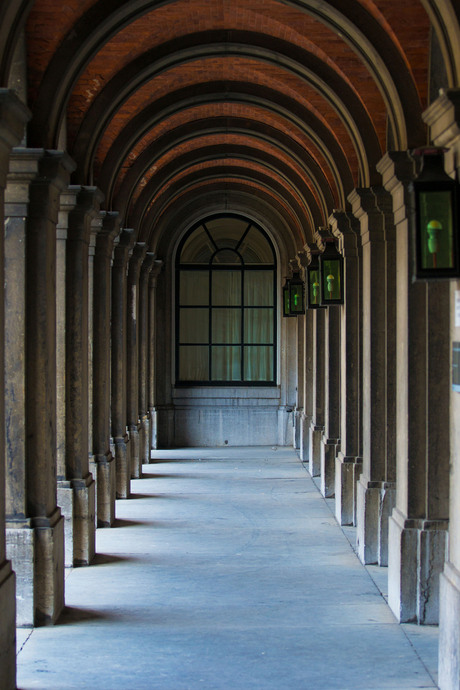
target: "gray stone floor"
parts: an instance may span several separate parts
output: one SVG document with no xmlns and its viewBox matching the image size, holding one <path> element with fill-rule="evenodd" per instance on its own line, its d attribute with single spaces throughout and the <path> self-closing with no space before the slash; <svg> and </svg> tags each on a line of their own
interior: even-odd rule
<svg viewBox="0 0 460 690">
<path fill-rule="evenodd" d="M 291 449 L 250 448 L 155 451 L 152 464 L 144 467 L 144 478 L 132 482 L 133 499 L 118 502 L 116 528 L 97 531 L 97 557 L 93 566 L 70 570 L 66 580 L 66 609 L 58 626 L 18 631 L 18 688 L 122 690 L 217 690 L 221 689 L 306 690 L 408 689 L 436 687 L 437 628 L 398 625 L 378 588 L 385 589 L 385 569 L 362 567 L 349 542 L 352 535 L 338 526 L 331 512 L 331 502 L 324 500 L 295 453 Z"/>
</svg>

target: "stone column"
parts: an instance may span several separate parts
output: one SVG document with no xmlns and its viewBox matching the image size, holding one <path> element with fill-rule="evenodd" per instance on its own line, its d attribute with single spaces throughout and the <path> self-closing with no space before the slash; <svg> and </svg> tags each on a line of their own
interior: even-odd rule
<svg viewBox="0 0 460 690">
<path fill-rule="evenodd" d="M 16 689 L 16 624 L 15 575 L 12 570 L 10 561 L 6 559 L 5 517 L 5 427 L 3 421 L 0 427 L 0 618 L 2 622 L 0 629 L 0 686 L 8 690 Z M 4 193 L 10 152 L 13 147 L 20 142 L 23 136 L 25 124 L 29 118 L 30 113 L 11 91 L 0 88 L 0 218 L 3 223 L 4 216 Z M 0 242 L 0 329 L 4 332 L 5 321 L 4 316 L 4 295 L 3 291 L 4 281 L 3 271 L 4 261 L 3 233 Z M 0 375 L 1 387 L 4 388 L 4 341 L 0 339 Z M 0 395 L 0 420 L 5 420 L 4 395 Z M 23 408 L 18 416 L 23 418 Z"/>
<path fill-rule="evenodd" d="M 340 368 L 341 334 L 340 327 L 342 306 L 338 305 L 331 305 L 325 311 L 324 352 L 324 428 L 321 441 L 321 492 L 325 498 L 333 498 L 335 490 L 335 466 L 337 453 L 340 449 Z M 324 251 L 327 242 L 334 241 L 328 231 L 318 231 L 317 236 L 317 246 Z"/>
<path fill-rule="evenodd" d="M 309 437 L 309 449 L 308 453 L 309 463 L 309 471 L 312 476 L 321 476 L 321 450 L 325 421 L 325 330 L 326 308 L 312 309 L 311 350 L 312 371 L 311 388 L 311 400 L 312 404 Z M 315 243 L 308 246 L 308 253 L 320 253 Z"/>
<path fill-rule="evenodd" d="M 147 252 L 143 261 L 140 272 L 139 281 L 139 326 L 138 330 L 139 336 L 138 358 L 138 410 L 140 421 L 140 466 L 150 463 L 150 419 L 148 405 L 148 343 L 149 331 L 148 327 L 149 319 L 149 276 L 154 264 L 155 253 Z"/>
<path fill-rule="evenodd" d="M 116 474 L 116 498 L 128 498 L 130 494 L 130 449 L 126 423 L 127 417 L 127 374 L 126 370 L 127 360 L 126 347 L 127 337 L 126 333 L 127 323 L 127 266 L 130 250 L 134 239 L 132 229 L 123 229 L 115 245 L 112 272 L 111 345 L 112 345 L 111 358 L 112 367 L 111 374 L 111 412 L 112 434 L 115 450 Z"/>
<path fill-rule="evenodd" d="M 314 372 L 313 367 L 313 310 L 307 308 L 303 322 L 304 361 L 303 364 L 304 369 L 303 384 L 303 409 L 300 422 L 300 447 L 299 451 L 300 459 L 305 463 L 309 463 L 310 427 L 312 421 L 313 411 L 312 385 Z M 300 261 L 306 272 L 306 268 L 310 262 L 311 253 L 307 244 L 305 250 L 301 255 Z M 307 292 L 305 298 L 307 301 Z"/>
<path fill-rule="evenodd" d="M 60 485 L 59 495 L 66 521 L 66 540 L 72 550 L 72 565 L 88 565 L 94 556 L 95 550 L 95 484 L 89 469 L 88 439 L 89 433 L 89 249 L 92 221 L 99 212 L 99 205 L 103 198 L 102 193 L 94 187 L 70 186 L 68 192 L 71 207 L 68 213 L 68 229 L 66 247 L 66 342 L 66 386 L 65 427 L 66 435 L 65 450 L 66 482 Z"/>
<path fill-rule="evenodd" d="M 128 275 L 127 317 L 127 422 L 131 448 L 131 478 L 138 478 L 142 476 L 142 468 L 140 450 L 140 436 L 139 431 L 140 427 L 139 410 L 138 374 L 139 358 L 138 354 L 139 340 L 139 283 L 141 267 L 147 250 L 146 243 L 135 243 L 129 262 Z"/>
<path fill-rule="evenodd" d="M 362 244 L 363 281 L 362 289 L 363 303 L 363 471 L 357 486 L 357 548 L 360 559 L 364 564 L 377 563 L 383 566 L 388 563 L 388 518 L 394 505 L 395 495 L 395 366 L 395 283 L 394 224 L 391 208 L 391 197 L 381 188 L 354 190 L 349 197 L 354 215 L 360 221 Z"/>
<path fill-rule="evenodd" d="M 438 682 L 441 690 L 450 690 L 458 687 L 460 675 L 460 508 L 457 498 L 460 494 L 460 393 L 451 387 L 449 395 L 450 407 L 450 497 L 449 524 L 449 552 L 440 577 L 439 646 L 439 665 Z M 439 97 L 424 114 L 424 120 L 430 128 L 431 139 L 435 145 L 448 148 L 447 173 L 455 173 L 455 163 L 457 180 L 460 172 L 460 89 L 441 92 Z M 460 340 L 460 326 L 456 315 L 460 289 L 460 280 L 450 282 L 450 323 L 449 348 L 457 347 Z"/>
<path fill-rule="evenodd" d="M 439 603 L 439 577 L 446 556 L 448 516 L 449 469 L 449 398 L 450 380 L 449 323 L 449 282 L 412 282 L 410 271 L 413 249 L 408 217 L 410 198 L 407 192 L 407 183 L 413 176 L 413 166 L 406 153 L 387 153 L 377 166 L 386 189 L 391 192 L 396 223 L 397 263 L 397 329 L 396 370 L 397 380 L 396 435 L 397 480 L 396 505 L 389 520 L 388 586 L 389 604 L 399 621 L 433 624 L 438 621 Z"/>
<path fill-rule="evenodd" d="M 92 452 L 95 464 L 93 475 L 96 481 L 96 523 L 98 527 L 110 527 L 115 519 L 116 477 L 115 461 L 111 451 L 110 407 L 111 399 L 111 363 L 110 359 L 111 343 L 111 271 L 114 239 L 119 235 L 119 220 L 118 213 L 102 212 L 100 216 L 95 239 L 95 251 L 93 273 L 93 375 L 92 436 Z"/>
<path fill-rule="evenodd" d="M 24 262 L 23 271 L 26 277 L 25 303 L 16 302 L 16 308 L 25 310 L 25 340 L 22 351 L 25 358 L 21 384 L 19 378 L 12 385 L 25 385 L 24 411 L 25 419 L 25 437 L 24 452 L 18 460 L 17 454 L 11 458 L 9 472 L 12 489 L 9 495 L 11 500 L 8 510 L 8 530 L 9 552 L 19 576 L 22 618 L 22 625 L 38 625 L 56 622 L 64 604 L 64 521 L 57 503 L 56 456 L 56 227 L 58 216 L 60 195 L 67 186 L 73 163 L 66 154 L 53 151 L 18 149 L 12 162 L 11 175 L 23 175 L 25 170 L 30 182 L 28 192 L 29 197 L 28 216 L 26 221 Z M 12 355 L 19 360 L 18 354 L 22 348 L 18 342 Z M 9 394 L 10 402 L 14 404 L 14 389 Z M 17 185 L 12 185 L 12 195 L 17 191 Z M 21 194 L 27 193 L 23 187 Z M 21 260 L 19 253 L 15 258 Z"/>
<path fill-rule="evenodd" d="M 341 396 L 340 413 L 340 449 L 336 458 L 335 483 L 335 512 L 337 521 L 342 525 L 356 525 L 356 486 L 362 469 L 361 399 L 361 297 L 360 254 L 360 238 L 359 225 L 352 215 L 341 212 L 334 212 L 329 219 L 332 233 L 340 239 L 344 258 L 344 291 L 345 299 L 341 317 L 341 364 L 340 368 L 341 376 L 340 392 Z"/>
<path fill-rule="evenodd" d="M 156 353 L 156 336 L 157 330 L 155 321 L 156 317 L 156 290 L 157 280 L 162 268 L 163 264 L 162 260 L 154 260 L 152 269 L 149 275 L 149 314 L 148 355 L 148 401 L 150 424 L 150 449 L 157 448 L 157 430 L 156 407 L 156 373 L 155 369 Z"/>
</svg>

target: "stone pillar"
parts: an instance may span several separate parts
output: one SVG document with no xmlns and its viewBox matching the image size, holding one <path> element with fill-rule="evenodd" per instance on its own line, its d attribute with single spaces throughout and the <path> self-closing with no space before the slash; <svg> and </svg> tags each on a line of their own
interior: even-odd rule
<svg viewBox="0 0 460 690">
<path fill-rule="evenodd" d="M 378 165 L 386 189 L 391 192 L 396 223 L 397 281 L 397 341 L 396 370 L 397 382 L 396 437 L 397 480 L 396 505 L 389 520 L 388 586 L 389 604 L 399 621 L 432 624 L 438 622 L 439 602 L 439 577 L 446 556 L 448 516 L 449 469 L 449 397 L 450 381 L 449 322 L 449 282 L 412 282 L 410 268 L 413 249 L 408 217 L 409 198 L 406 185 L 413 176 L 413 166 L 406 153 L 387 153 Z"/>
<path fill-rule="evenodd" d="M 142 469 L 140 449 L 140 443 L 139 394 L 138 390 L 139 386 L 138 374 L 139 358 L 138 354 L 139 340 L 139 283 L 141 267 L 147 250 L 146 243 L 135 243 L 129 262 L 128 275 L 127 317 L 127 422 L 131 448 L 131 478 L 138 478 L 142 476 Z"/>
<path fill-rule="evenodd" d="M 326 308 L 312 309 L 311 348 L 312 375 L 311 382 L 311 420 L 309 432 L 309 449 L 308 453 L 309 463 L 309 471 L 312 476 L 319 476 L 321 472 L 321 451 L 325 420 L 325 330 Z M 320 252 L 314 243 L 308 246 L 308 253 Z"/>
<path fill-rule="evenodd" d="M 363 277 L 362 287 L 363 303 L 363 401 L 362 408 L 363 430 L 363 471 L 357 486 L 357 548 L 360 559 L 364 564 L 377 563 L 383 566 L 388 563 L 388 519 L 394 505 L 395 495 L 395 344 L 395 283 L 394 225 L 390 195 L 380 188 L 354 190 L 349 197 L 353 212 L 361 226 Z"/>
<path fill-rule="evenodd" d="M 133 241 L 133 229 L 123 229 L 115 246 L 112 273 L 111 346 L 112 344 L 111 359 L 112 366 L 111 375 L 111 404 L 112 434 L 115 450 L 116 474 L 116 498 L 128 498 L 130 494 L 130 449 L 126 423 L 127 415 L 127 375 L 126 368 L 127 360 L 126 347 L 127 337 L 126 333 L 127 323 L 127 265 L 130 251 Z"/>
<path fill-rule="evenodd" d="M 157 280 L 162 268 L 163 264 L 162 260 L 154 260 L 152 269 L 149 275 L 149 326 L 148 341 L 148 401 L 150 424 L 150 440 L 149 445 L 150 449 L 157 448 L 157 430 L 156 407 L 156 373 L 155 369 L 156 353 L 156 334 L 157 332 L 155 320 L 156 316 L 156 290 Z"/>
<path fill-rule="evenodd" d="M 93 475 L 96 481 L 96 523 L 98 527 L 110 527 L 115 519 L 116 477 L 115 461 L 111 451 L 110 407 L 111 399 L 111 363 L 110 359 L 111 341 L 111 271 L 114 239 L 119 235 L 119 214 L 102 212 L 100 216 L 96 234 L 93 281 L 93 394 L 92 417 L 92 452 L 95 464 Z"/>
<path fill-rule="evenodd" d="M 11 500 L 7 515 L 9 549 L 21 588 L 22 625 L 38 625 L 56 622 L 64 604 L 64 521 L 57 503 L 56 457 L 56 225 L 58 218 L 60 194 L 67 186 L 73 163 L 66 154 L 53 151 L 18 149 L 12 162 L 11 175 L 30 175 L 28 216 L 26 222 L 24 265 L 23 270 L 27 278 L 25 289 L 25 340 L 22 351 L 25 355 L 23 379 L 25 383 L 25 453 L 19 461 L 17 457 L 12 458 L 9 470 L 11 484 L 14 488 L 9 495 Z M 19 359 L 20 342 L 12 353 Z M 15 394 L 11 391 L 10 402 Z"/>
<path fill-rule="evenodd" d="M 140 466 L 150 463 L 150 420 L 148 404 L 148 363 L 149 311 L 149 299 L 150 295 L 149 284 L 149 276 L 154 264 L 155 253 L 147 252 L 143 261 L 140 272 L 139 281 L 139 326 L 138 330 L 139 336 L 138 358 L 138 412 L 140 420 Z"/>
<path fill-rule="evenodd" d="M 89 435 L 89 250 L 92 220 L 99 212 L 99 205 L 103 197 L 101 192 L 94 187 L 70 186 L 66 195 L 69 203 L 66 251 L 66 291 L 65 348 L 66 352 L 65 413 L 65 460 L 66 480 L 60 483 L 59 496 L 66 521 L 66 542 L 72 565 L 88 565 L 94 557 L 95 549 L 95 484 L 89 469 L 88 439 Z"/>
<path fill-rule="evenodd" d="M 308 463 L 309 459 L 309 432 L 312 416 L 312 379 L 313 375 L 312 364 L 312 310 L 306 309 L 305 315 L 299 323 L 299 325 L 302 329 L 302 341 L 303 345 L 302 360 L 302 368 L 303 372 L 301 384 L 302 388 L 301 394 L 302 404 L 302 409 L 299 416 L 299 455 L 302 462 Z M 306 284 L 306 268 L 309 263 L 308 247 L 305 247 L 305 251 L 299 253 L 299 261 L 304 271 Z M 307 300 L 307 293 L 305 293 L 305 300 Z"/>
<path fill-rule="evenodd" d="M 324 352 L 324 429 L 321 441 L 321 492 L 325 498 L 333 498 L 335 491 L 335 466 L 337 453 L 340 449 L 340 370 L 341 332 L 340 327 L 342 306 L 338 305 L 331 305 L 325 311 Z M 316 236 L 319 249 L 324 250 L 327 242 L 334 241 L 328 231 L 319 231 Z"/>
<path fill-rule="evenodd" d="M 450 405 L 450 499 L 449 526 L 449 545 L 448 556 L 440 577 L 439 648 L 439 667 L 438 682 L 441 690 L 458 690 L 460 674 L 460 508 L 457 498 L 460 494 L 460 394 L 457 389 L 451 388 L 449 393 Z M 457 180 L 460 172 L 460 89 L 441 92 L 439 97 L 424 114 L 424 119 L 430 128 L 431 139 L 436 146 L 442 146 L 449 149 L 447 156 L 447 173 L 454 173 L 456 164 Z M 460 329 L 458 318 L 454 317 L 458 303 L 460 287 L 460 280 L 450 282 L 450 312 L 451 316 L 449 340 L 449 348 L 456 346 L 460 339 Z"/>
<path fill-rule="evenodd" d="M 340 239 L 344 260 L 344 292 L 345 300 L 341 312 L 341 342 L 340 355 L 341 359 L 340 372 L 341 376 L 340 391 L 341 398 L 340 411 L 340 450 L 336 457 L 335 480 L 335 512 L 337 521 L 342 525 L 356 525 L 356 491 L 357 481 L 362 470 L 361 419 L 361 311 L 360 242 L 359 226 L 352 215 L 341 212 L 334 212 L 329 219 L 332 234 Z"/>
<path fill-rule="evenodd" d="M 15 575 L 12 570 L 10 561 L 6 559 L 5 518 L 5 426 L 3 420 L 0 429 L 0 619 L 2 623 L 0 629 L 0 686 L 8 690 L 16 689 L 16 626 Z M 10 90 L 0 89 L 0 218 L 3 223 L 4 216 L 4 191 L 6 186 L 9 157 L 12 148 L 21 141 L 24 131 L 24 126 L 30 115 L 26 108 Z M 0 242 L 0 329 L 4 332 L 5 321 L 4 316 L 4 278 L 3 274 L 4 260 L 3 233 Z M 2 390 L 4 388 L 4 341 L 0 340 L 0 376 Z M 0 395 L 0 421 L 5 419 L 4 395 Z M 23 414 L 23 407 L 19 413 L 19 424 Z"/>
</svg>

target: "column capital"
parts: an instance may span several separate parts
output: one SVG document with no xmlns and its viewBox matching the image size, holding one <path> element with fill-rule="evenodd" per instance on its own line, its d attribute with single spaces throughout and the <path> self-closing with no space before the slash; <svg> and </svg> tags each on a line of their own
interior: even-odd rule
<svg viewBox="0 0 460 690">
<path fill-rule="evenodd" d="M 114 267 L 125 267 L 129 257 L 129 253 L 131 250 L 135 240 L 134 230 L 131 228 L 123 228 L 115 239 L 114 242 L 113 263 Z"/>
<path fill-rule="evenodd" d="M 153 267 L 154 262 L 156 255 L 154 252 L 147 251 L 141 265 L 140 269 L 141 273 L 144 277 L 148 277 Z"/>
<path fill-rule="evenodd" d="M 345 257 L 355 256 L 359 256 L 360 238 L 360 232 L 359 223 L 356 218 L 352 214 L 342 211 L 334 210 L 328 220 L 331 228 L 332 234 L 340 240 Z"/>
<path fill-rule="evenodd" d="M 305 252 L 309 262 L 311 262 L 313 256 L 315 256 L 321 253 L 321 252 L 316 243 L 317 242 L 313 242 L 311 243 L 307 243 L 304 247 Z"/>
<path fill-rule="evenodd" d="M 408 151 L 389 151 L 384 156 L 377 164 L 377 170 L 382 176 L 382 183 L 384 188 L 392 195 L 394 219 L 396 225 L 408 215 L 406 209 L 411 205 L 408 188 L 409 183 L 413 180 L 416 170 L 416 162 L 410 156 Z"/>
<path fill-rule="evenodd" d="M 156 287 L 157 279 L 163 267 L 163 261 L 158 259 L 154 259 L 153 265 L 149 275 L 150 281 L 150 285 L 151 289 Z"/>
<path fill-rule="evenodd" d="M 132 250 L 131 255 L 129 259 L 128 272 L 128 281 L 130 284 L 134 284 L 138 281 L 140 273 L 141 266 L 147 252 L 147 244 L 144 242 L 136 242 Z"/>
<path fill-rule="evenodd" d="M 423 119 L 430 129 L 430 139 L 438 146 L 444 146 L 449 147 L 456 146 L 460 148 L 460 89 L 440 89 L 439 96 L 422 114 Z"/>
<path fill-rule="evenodd" d="M 120 232 L 120 217 L 118 212 L 112 212 L 100 211 L 98 215 L 92 220 L 91 227 L 91 234 L 94 238 L 97 251 L 107 255 L 107 258 L 112 258 L 113 244 Z"/>
<path fill-rule="evenodd" d="M 0 186 L 5 186 L 6 182 L 6 175 L 8 171 L 8 160 L 11 149 L 19 143 L 23 139 L 25 125 L 32 115 L 27 108 L 11 89 L 0 89 Z"/>
</svg>

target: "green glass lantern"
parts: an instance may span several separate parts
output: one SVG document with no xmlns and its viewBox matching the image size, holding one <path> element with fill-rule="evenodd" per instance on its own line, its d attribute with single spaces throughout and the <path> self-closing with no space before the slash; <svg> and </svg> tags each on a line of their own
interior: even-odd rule
<svg viewBox="0 0 460 690">
<path fill-rule="evenodd" d="M 282 289 L 283 299 L 283 316 L 286 317 L 295 316 L 291 313 L 290 304 L 290 279 L 286 278 L 285 283 Z"/>
<path fill-rule="evenodd" d="M 319 264 L 321 299 L 321 306 L 339 305 L 344 303 L 343 286 L 343 256 L 337 251 L 334 238 L 329 238 L 324 241 L 325 245 L 325 249 L 319 257 Z"/>
<path fill-rule="evenodd" d="M 312 252 L 310 264 L 308 265 L 306 270 L 307 274 L 307 309 L 314 309 L 321 308 L 320 271 L 318 254 L 313 254 Z"/>
<path fill-rule="evenodd" d="M 414 156 L 422 156 L 422 167 L 418 177 L 408 186 L 413 198 L 412 230 L 414 250 L 413 257 L 413 280 L 446 279 L 460 277 L 458 214 L 458 183 L 446 174 L 444 168 L 444 148 L 432 148 L 430 149 L 419 149 L 412 152 Z"/>
<path fill-rule="evenodd" d="M 294 271 L 292 277 L 289 282 L 289 303 L 290 315 L 296 316 L 305 313 L 304 285 L 299 272 Z"/>
</svg>

